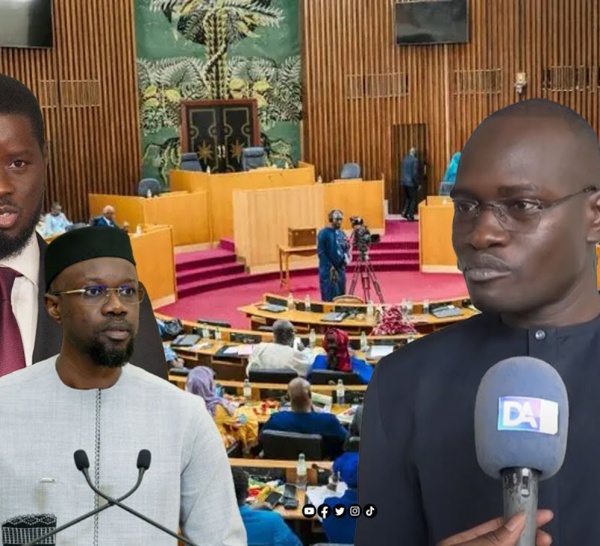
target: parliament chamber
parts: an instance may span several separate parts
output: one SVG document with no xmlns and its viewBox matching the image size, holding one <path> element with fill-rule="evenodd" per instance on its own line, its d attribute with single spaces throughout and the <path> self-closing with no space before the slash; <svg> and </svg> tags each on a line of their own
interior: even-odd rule
<svg viewBox="0 0 600 546">
<path fill-rule="evenodd" d="M 167 380 L 179 389 L 193 393 L 194 369 L 210 369 L 204 400 L 225 410 L 210 409 L 233 468 L 247 469 L 249 505 L 280 513 L 292 535 L 285 544 L 337 544 L 341 535 L 320 518 L 303 512 L 304 504 L 323 505 L 324 499 L 356 492 L 356 484 L 335 485 L 341 480 L 334 460 L 359 449 L 349 448 L 372 375 L 382 359 L 394 359 L 443 330 L 474 323 L 482 313 L 473 304 L 451 239 L 461 212 L 453 193 L 461 152 L 478 126 L 495 111 L 532 99 L 548 99 L 573 109 L 598 132 L 600 128 L 600 0 L 368 0 L 252 0 L 209 4 L 200 0 L 28 0 L 23 4 L 45 6 L 51 31 L 47 43 L 12 42 L 0 35 L 0 69 L 28 86 L 38 99 L 45 127 L 45 190 L 38 233 L 49 244 L 83 226 L 107 225 L 128 233 L 138 276 L 152 309 L 168 368 Z M 310 390 L 311 411 L 335 416 L 348 438 L 335 457 L 328 455 L 325 440 L 303 430 L 292 431 L 285 449 L 268 435 L 269 425 L 296 409 L 297 378 Z M 285 487 L 293 484 L 297 502 L 284 503 Z M 595 277 L 600 291 L 600 247 L 596 246 Z M 274 506 L 265 506 L 267 496 L 278 492 L 283 496 Z M 490 216 L 502 226 L 501 210 L 492 203 Z M 342 522 L 353 529 L 357 519 L 347 516 Z M 0 236 L 0 269 L 5 265 Z M 12 110 L 0 106 L 0 118 Z M 485 206 L 476 203 L 480 220 Z"/>
</svg>

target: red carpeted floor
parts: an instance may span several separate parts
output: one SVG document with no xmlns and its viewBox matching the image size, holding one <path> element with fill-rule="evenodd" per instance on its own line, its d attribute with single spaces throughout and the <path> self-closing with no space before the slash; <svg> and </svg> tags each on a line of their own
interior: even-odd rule
<svg viewBox="0 0 600 546">
<path fill-rule="evenodd" d="M 176 257 L 178 290 L 180 298 L 176 303 L 157 309 L 159 313 L 193 321 L 200 318 L 223 320 L 238 328 L 249 328 L 249 320 L 237 309 L 242 306 L 260 301 L 265 293 L 287 295 L 287 291 L 279 287 L 279 273 L 252 275 L 245 273 L 242 265 L 236 262 L 233 241 L 223 240 L 219 249 L 181 254 Z M 434 300 L 467 296 L 467 290 L 461 274 L 424 274 L 414 270 L 418 268 L 418 223 L 387 219 L 382 243 L 372 246 L 371 257 L 383 295 L 385 303 L 399 303 L 404 299 L 420 301 L 426 298 Z M 321 300 L 316 269 L 291 272 L 291 292 L 297 300 L 309 294 L 312 300 Z M 349 290 L 352 277 L 351 271 L 347 276 L 347 286 Z M 363 293 L 359 283 L 356 294 L 363 297 Z M 371 290 L 373 301 L 378 302 L 375 291 Z"/>
</svg>

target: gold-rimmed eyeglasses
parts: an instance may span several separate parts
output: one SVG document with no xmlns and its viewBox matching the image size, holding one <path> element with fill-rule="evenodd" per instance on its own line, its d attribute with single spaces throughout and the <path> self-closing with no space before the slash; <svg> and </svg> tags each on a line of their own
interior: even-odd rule
<svg viewBox="0 0 600 546">
<path fill-rule="evenodd" d="M 473 199 L 458 197 L 452 198 L 454 207 L 453 230 L 458 233 L 464 233 L 472 230 L 483 209 L 490 208 L 502 228 L 509 232 L 528 233 L 535 231 L 539 224 L 543 212 L 563 203 L 576 196 L 599 191 L 595 186 L 590 186 L 579 191 L 552 201 L 544 201 L 533 198 L 510 198 L 500 199 L 493 202 L 483 203 Z"/>
<path fill-rule="evenodd" d="M 109 300 L 111 292 L 115 292 L 121 302 L 127 305 L 135 305 L 140 303 L 144 300 L 145 290 L 141 285 L 124 285 L 114 288 L 103 285 L 93 285 L 84 287 L 80 289 L 76 289 L 56 292 L 51 292 L 51 294 L 56 296 L 67 295 L 80 295 L 84 303 L 92 305 L 98 305 L 106 303 Z"/>
</svg>

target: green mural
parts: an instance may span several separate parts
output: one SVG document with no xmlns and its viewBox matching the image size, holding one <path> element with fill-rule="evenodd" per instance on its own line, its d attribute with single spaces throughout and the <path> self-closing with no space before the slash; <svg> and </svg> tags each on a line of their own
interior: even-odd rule
<svg viewBox="0 0 600 546">
<path fill-rule="evenodd" d="M 299 123 L 302 116 L 298 0 L 136 0 L 136 17 L 137 61 L 144 176 L 156 177 L 168 184 L 168 171 L 179 162 L 180 102 L 184 100 L 256 98 L 258 104 L 260 128 L 271 161 L 276 164 L 298 161 L 300 149 Z"/>
</svg>

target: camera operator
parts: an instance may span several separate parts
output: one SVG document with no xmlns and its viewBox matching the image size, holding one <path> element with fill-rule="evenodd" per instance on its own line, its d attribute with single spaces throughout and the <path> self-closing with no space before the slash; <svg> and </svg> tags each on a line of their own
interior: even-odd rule
<svg viewBox="0 0 600 546">
<path fill-rule="evenodd" d="M 337 296 L 345 294 L 346 286 L 346 266 L 350 262 L 351 250 L 349 241 L 342 229 L 343 213 L 339 210 L 332 210 L 328 216 L 330 224 L 319 231 L 317 239 L 317 250 L 319 262 L 319 279 L 322 301 L 332 301 Z"/>
</svg>

